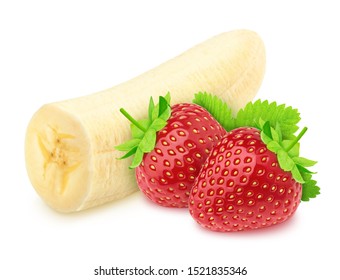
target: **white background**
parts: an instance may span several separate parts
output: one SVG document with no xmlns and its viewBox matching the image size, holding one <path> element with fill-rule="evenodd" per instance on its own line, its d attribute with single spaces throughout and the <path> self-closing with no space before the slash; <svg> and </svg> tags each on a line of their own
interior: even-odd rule
<svg viewBox="0 0 340 280">
<path fill-rule="evenodd" d="M 190 266 L 247 266 L 248 275 L 229 279 L 335 279 L 339 272 L 339 189 L 338 96 L 340 92 L 340 30 L 339 9 L 335 1 L 101 1 L 1 1 L 0 6 L 0 149 L 1 190 L 0 199 L 0 279 L 129 279 L 129 277 L 101 277 L 93 275 L 93 270 L 99 266 L 124 268 L 149 266 L 185 269 Z M 65 215 L 57 213 L 46 206 L 32 188 L 25 171 L 23 147 L 26 127 L 33 113 L 44 103 L 90 94 L 123 82 L 167 60 L 196 44 L 214 35 L 239 28 L 251 29 L 259 33 L 265 43 L 267 51 L 267 72 L 257 98 L 273 100 L 299 108 L 302 118 L 301 124 L 310 127 L 302 142 L 302 155 L 318 160 L 316 177 L 322 189 L 322 195 L 308 203 L 302 203 L 293 219 L 273 228 L 245 233 L 221 234 L 201 229 L 192 219 L 186 210 L 164 209 L 150 203 L 138 192 L 123 200 L 77 214 Z M 228 277 L 190 277 L 183 275 L 175 277 L 147 277 L 144 279 L 228 279 Z"/>
</svg>

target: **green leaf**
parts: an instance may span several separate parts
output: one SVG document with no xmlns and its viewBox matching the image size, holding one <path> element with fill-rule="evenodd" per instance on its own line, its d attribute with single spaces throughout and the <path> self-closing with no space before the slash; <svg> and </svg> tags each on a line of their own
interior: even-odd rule
<svg viewBox="0 0 340 280">
<path fill-rule="evenodd" d="M 150 126 L 150 128 L 154 129 L 155 131 L 159 131 L 164 128 L 167 123 L 165 120 L 158 118 L 159 119 L 155 119 Z"/>
<path fill-rule="evenodd" d="M 141 130 L 133 124 L 131 124 L 131 133 L 133 138 L 139 138 L 139 139 L 143 138 L 145 132 Z M 144 119 L 137 122 L 143 127 L 147 128 L 149 127 L 151 122 L 150 121 L 149 119 Z"/>
<path fill-rule="evenodd" d="M 270 102 L 258 100 L 253 103 L 249 103 L 242 109 L 238 112 L 236 118 L 235 123 L 235 127 L 250 126 L 255 128 L 261 118 L 266 121 L 269 121 L 272 127 L 276 127 L 277 123 L 279 123 L 283 139 L 291 139 L 298 128 L 297 124 L 300 120 L 300 116 L 299 112 L 291 107 L 287 107 L 283 104 L 281 105 L 277 105 L 276 102 L 268 103 Z"/>
<path fill-rule="evenodd" d="M 300 183 L 305 183 L 304 179 L 303 178 L 301 173 L 296 165 L 295 164 L 292 170 L 291 169 L 292 175 L 295 180 L 296 181 Z"/>
<path fill-rule="evenodd" d="M 154 107 L 154 102 L 152 97 L 150 97 L 148 112 L 148 115 L 149 119 L 152 119 L 152 115 L 155 105 Z"/>
<path fill-rule="evenodd" d="M 131 169 L 135 168 L 139 166 L 143 159 L 144 154 L 142 150 L 139 148 L 137 148 L 132 162 L 129 168 Z"/>
<path fill-rule="evenodd" d="M 161 118 L 166 121 L 170 116 L 171 115 L 171 111 L 169 103 L 170 97 L 171 96 L 167 94 L 166 98 L 161 96 L 159 98 L 159 103 L 155 106 L 151 115 L 151 119 L 149 120 L 153 121 L 158 118 Z"/>
<path fill-rule="evenodd" d="M 160 117 L 167 108 L 168 107 L 168 103 L 164 97 L 160 96 L 159 99 L 159 108 L 158 117 Z"/>
<path fill-rule="evenodd" d="M 313 166 L 318 162 L 311 160 L 301 157 L 294 157 L 293 159 L 295 163 L 300 165 L 304 167 L 309 167 Z"/>
<path fill-rule="evenodd" d="M 206 109 L 221 125 L 223 127 L 228 131 L 229 131 L 235 128 L 234 122 L 234 118 L 232 116 L 232 112 L 228 105 L 223 101 L 216 96 L 214 95 L 209 94 L 205 92 L 200 92 L 196 94 L 194 99 L 193 102 L 194 103 Z"/>
<path fill-rule="evenodd" d="M 263 128 L 266 124 L 266 120 L 265 122 L 262 118 L 258 118 L 260 119 L 256 122 L 255 127 L 259 128 L 259 129 L 263 130 Z M 270 123 L 269 126 L 270 128 Z"/>
<path fill-rule="evenodd" d="M 279 142 L 282 142 L 283 138 L 281 129 L 280 124 L 278 121 L 276 124 L 275 130 L 278 135 Z"/>
<path fill-rule="evenodd" d="M 152 151 L 155 146 L 156 140 L 156 131 L 153 129 L 151 129 L 149 128 L 140 142 L 138 148 L 144 153 L 148 153 Z"/>
<path fill-rule="evenodd" d="M 237 113 L 236 118 L 232 117 L 232 112 L 229 106 L 224 101 L 213 95 L 200 92 L 195 95 L 193 102 L 203 107 L 212 114 L 213 117 L 228 131 L 229 131 L 235 128 L 247 126 L 261 128 L 261 119 L 269 122 L 270 126 L 276 128 L 275 136 L 279 139 L 291 139 L 298 128 L 297 124 L 300 120 L 300 116 L 299 112 L 291 107 L 286 107 L 286 105 L 277 105 L 276 102 L 269 103 L 267 100 L 265 101 L 258 100 L 253 103 L 249 102 L 246 106 Z M 271 134 L 265 133 L 269 136 Z"/>
<path fill-rule="evenodd" d="M 320 189 L 317 185 L 317 183 L 316 181 L 312 179 L 312 174 L 309 170 L 305 171 L 306 169 L 299 166 L 298 167 L 299 169 L 304 181 L 305 181 L 302 185 L 302 196 L 301 201 L 308 201 L 312 198 L 315 198 L 319 193 L 320 195 Z"/>
<path fill-rule="evenodd" d="M 305 172 L 302 170 L 301 170 L 300 166 L 297 166 L 300 171 L 300 173 L 304 181 L 307 182 L 312 179 L 312 173 L 310 172 Z"/>
<path fill-rule="evenodd" d="M 299 156 L 300 144 L 298 143 L 296 143 L 291 150 L 288 151 L 289 156 L 292 157 L 297 157 Z M 281 144 L 284 149 L 287 150 L 288 146 L 289 148 L 293 142 L 293 140 L 283 140 Z"/>
<path fill-rule="evenodd" d="M 319 193 L 320 195 L 320 189 L 317 185 L 317 182 L 311 178 L 314 173 L 303 167 L 299 165 L 297 165 L 298 168 L 301 174 L 304 181 L 304 182 L 302 185 L 302 196 L 301 200 L 304 201 L 308 201 L 312 198 L 315 198 Z"/>
<path fill-rule="evenodd" d="M 275 129 L 271 127 L 271 131 L 272 139 L 277 142 L 280 142 L 281 140 L 279 134 Z"/>
<path fill-rule="evenodd" d="M 278 161 L 281 168 L 285 171 L 291 171 L 294 169 L 295 165 L 294 161 L 293 161 L 285 150 L 281 149 L 279 151 L 278 149 L 277 155 Z"/>
<path fill-rule="evenodd" d="M 275 129 L 271 127 L 269 122 L 268 121 L 264 122 L 261 118 L 258 124 L 260 124 L 261 134 L 261 140 L 266 144 L 268 149 L 273 152 L 277 154 L 279 150 L 283 149 L 281 145 L 282 137 L 281 132 L 279 126 Z"/>
<path fill-rule="evenodd" d="M 270 141 L 267 145 L 267 147 L 268 149 L 276 154 L 281 150 L 282 150 L 282 148 L 280 144 L 278 142 L 274 141 Z"/>
<path fill-rule="evenodd" d="M 165 121 L 167 121 L 171 115 L 171 110 L 170 106 L 167 106 L 167 107 L 162 113 L 159 117 L 159 119 L 161 119 Z"/>
<path fill-rule="evenodd" d="M 307 174 L 316 174 L 316 173 L 311 171 L 305 167 L 301 165 L 297 164 L 296 165 L 298 168 L 303 178 L 304 178 L 304 175 Z M 305 178 L 304 180 L 306 181 Z"/>
<path fill-rule="evenodd" d="M 121 157 L 117 159 L 125 159 L 135 154 L 137 149 L 137 146 L 133 148 L 124 155 Z"/>
<path fill-rule="evenodd" d="M 170 92 L 166 92 L 168 93 L 164 96 L 164 99 L 168 102 L 166 103 L 170 104 L 171 98 Z"/>
<path fill-rule="evenodd" d="M 267 135 L 264 131 L 261 131 L 260 137 L 261 135 L 261 140 L 266 144 L 267 144 L 273 141 L 271 137 Z"/>
<path fill-rule="evenodd" d="M 171 115 L 170 99 L 170 95 L 168 92 L 165 97 L 159 97 L 159 103 L 155 105 L 152 97 L 150 98 L 150 102 L 148 108 L 148 119 L 143 119 L 138 121 L 134 119 L 131 115 L 122 108 L 121 107 L 120 111 L 131 123 L 131 131 L 132 139 L 126 142 L 115 147 L 117 150 L 124 151 L 129 151 L 119 159 L 124 159 L 134 155 L 134 157 L 130 168 L 134 168 L 138 166 L 141 162 L 143 158 L 145 153 L 151 152 L 154 148 L 156 143 L 157 133 L 159 131 L 165 127 L 168 119 Z"/>
<path fill-rule="evenodd" d="M 141 141 L 141 139 L 132 139 L 122 144 L 115 147 L 115 149 L 119 150 L 120 151 L 129 151 L 135 147 L 139 146 L 138 145 Z"/>
<path fill-rule="evenodd" d="M 320 195 L 320 189 L 317 185 L 317 182 L 314 180 L 308 180 L 308 181 L 302 184 L 302 196 L 301 200 L 304 201 L 308 201 L 312 198 L 315 198 L 319 193 Z"/>
<path fill-rule="evenodd" d="M 272 140 L 273 140 L 271 127 L 269 122 L 267 121 L 266 121 L 261 128 L 262 131 Z"/>
</svg>

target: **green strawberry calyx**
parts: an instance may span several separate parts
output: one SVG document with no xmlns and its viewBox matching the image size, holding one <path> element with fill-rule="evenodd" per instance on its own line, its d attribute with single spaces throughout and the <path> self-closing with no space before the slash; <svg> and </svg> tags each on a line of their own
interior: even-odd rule
<svg viewBox="0 0 340 280">
<path fill-rule="evenodd" d="M 129 166 L 130 170 L 139 166 L 143 159 L 144 154 L 151 152 L 154 148 L 156 144 L 156 136 L 157 132 L 163 129 L 166 125 L 168 120 L 171 115 L 170 99 L 170 95 L 168 92 L 164 97 L 160 96 L 159 98 L 159 102 L 156 106 L 151 96 L 148 109 L 148 119 L 143 119 L 138 121 L 133 118 L 125 109 L 121 108 L 120 111 L 131 123 L 131 131 L 132 139 L 131 139 L 124 143 L 115 147 L 116 150 L 125 152 L 127 153 L 118 159 L 124 159 L 134 155 L 131 165 Z"/>
<path fill-rule="evenodd" d="M 233 112 L 227 104 L 216 96 L 206 93 L 198 92 L 192 102 L 203 107 L 228 131 L 241 127 L 253 127 L 258 128 L 261 132 L 261 139 L 266 144 L 268 149 L 276 154 L 280 167 L 285 171 L 291 172 L 293 178 L 298 182 L 302 184 L 302 201 L 309 201 L 310 198 L 315 198 L 320 192 L 320 188 L 316 185 L 316 181 L 312 179 L 313 172 L 306 168 L 316 165 L 316 162 L 299 156 L 300 148 L 299 141 L 306 132 L 308 128 L 304 127 L 296 137 L 295 134 L 299 129 L 298 124 L 300 117 L 298 110 L 286 105 L 277 105 L 276 102 L 271 102 L 258 100 L 254 102 L 250 102 L 242 109 L 237 112 Z"/>
<path fill-rule="evenodd" d="M 298 182 L 302 184 L 303 189 L 301 201 L 307 201 L 311 198 L 316 197 L 317 194 L 319 194 L 319 189 L 316 185 L 316 181 L 312 180 L 312 174 L 316 174 L 313 172 L 306 168 L 313 166 L 318 162 L 311 160 L 299 156 L 300 145 L 299 141 L 306 132 L 308 128 L 304 127 L 298 135 L 294 139 L 290 140 L 283 140 L 281 130 L 278 124 L 275 129 L 269 125 L 269 121 L 265 122 L 262 120 L 260 121 L 261 137 L 262 141 L 267 145 L 268 150 L 274 152 L 277 156 L 278 162 L 281 168 L 285 171 L 291 172 L 293 178 Z"/>
</svg>

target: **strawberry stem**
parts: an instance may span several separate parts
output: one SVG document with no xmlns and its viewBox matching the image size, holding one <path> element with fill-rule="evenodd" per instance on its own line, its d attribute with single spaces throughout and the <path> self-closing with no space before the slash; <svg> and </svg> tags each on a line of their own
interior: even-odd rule
<svg viewBox="0 0 340 280">
<path fill-rule="evenodd" d="M 139 123 L 133 118 L 125 109 L 121 108 L 120 111 L 129 121 L 142 131 L 145 132 L 148 130 L 139 124 L 141 123 Z"/>
<path fill-rule="evenodd" d="M 291 144 L 291 145 L 287 147 L 286 152 L 290 151 L 299 141 L 303 136 L 306 132 L 307 131 L 307 127 L 304 127 L 298 135 Z"/>
</svg>

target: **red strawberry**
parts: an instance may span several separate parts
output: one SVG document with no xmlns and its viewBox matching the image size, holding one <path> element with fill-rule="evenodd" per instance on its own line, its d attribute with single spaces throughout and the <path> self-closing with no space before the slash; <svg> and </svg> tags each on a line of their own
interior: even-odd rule
<svg viewBox="0 0 340 280">
<path fill-rule="evenodd" d="M 193 183 L 210 152 L 214 145 L 219 142 L 226 133 L 225 129 L 212 117 L 210 113 L 200 106 L 193 104 L 177 104 L 170 108 L 169 101 L 169 94 L 165 97 L 160 97 L 159 104 L 155 106 L 152 99 L 150 100 L 149 111 L 149 118 L 145 120 L 136 121 L 122 108 L 121 112 L 133 123 L 132 130 L 133 139 L 115 148 L 127 152 L 123 158 L 130 156 L 134 154 L 135 156 L 130 168 L 136 168 L 136 176 L 138 185 L 142 192 L 150 199 L 160 205 L 170 207 L 188 207 L 188 200 Z"/>
<path fill-rule="evenodd" d="M 302 185 L 292 178 L 292 173 L 283 170 L 279 165 L 277 155 L 268 149 L 266 145 L 261 139 L 259 129 L 245 127 L 232 130 L 220 143 L 215 146 L 201 170 L 193 186 L 189 200 L 189 207 L 192 217 L 202 226 L 215 231 L 238 231 L 262 228 L 281 223 L 289 218 L 296 210 L 300 202 L 302 191 Z"/>
<path fill-rule="evenodd" d="M 171 109 L 171 117 L 168 119 L 167 124 L 162 130 L 157 133 L 156 145 L 153 151 L 144 155 L 143 161 L 136 169 L 136 174 L 138 186 L 148 198 L 162 206 L 175 207 L 188 207 L 188 198 L 194 181 L 214 145 L 227 133 L 220 125 L 206 110 L 199 106 L 194 104 L 176 104 Z"/>
</svg>

